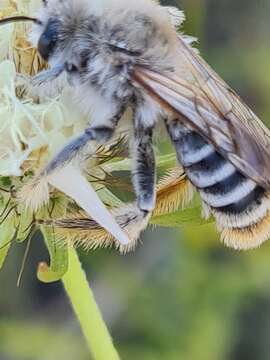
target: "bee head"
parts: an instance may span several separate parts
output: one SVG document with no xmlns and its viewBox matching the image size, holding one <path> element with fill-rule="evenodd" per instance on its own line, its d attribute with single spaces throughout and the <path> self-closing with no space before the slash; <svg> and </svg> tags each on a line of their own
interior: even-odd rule
<svg viewBox="0 0 270 360">
<path fill-rule="evenodd" d="M 37 16 L 38 22 L 34 24 L 30 38 L 31 42 L 38 50 L 43 59 L 47 61 L 52 65 L 59 64 L 72 63 L 73 59 L 78 57 L 78 49 L 82 47 L 83 34 L 85 33 L 82 29 L 85 24 L 89 23 L 89 0 L 43 0 L 43 6 L 38 12 Z M 76 59 L 73 67 L 69 66 L 66 68 L 74 70 L 80 60 Z"/>
</svg>

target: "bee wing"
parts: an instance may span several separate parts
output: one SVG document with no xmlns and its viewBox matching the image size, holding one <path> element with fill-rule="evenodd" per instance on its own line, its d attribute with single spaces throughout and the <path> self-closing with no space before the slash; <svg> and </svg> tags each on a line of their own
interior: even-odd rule
<svg viewBox="0 0 270 360">
<path fill-rule="evenodd" d="M 209 66 L 196 52 L 196 51 L 179 36 L 178 58 L 181 63 L 181 68 L 187 72 L 188 76 L 177 73 L 177 69 L 173 72 L 165 71 L 161 73 L 142 66 L 137 67 L 134 74 L 134 82 L 142 87 L 164 107 L 178 115 L 184 123 L 198 132 L 241 172 L 265 188 L 270 188 L 270 132 L 258 118 L 243 102 L 239 97 Z"/>
</svg>

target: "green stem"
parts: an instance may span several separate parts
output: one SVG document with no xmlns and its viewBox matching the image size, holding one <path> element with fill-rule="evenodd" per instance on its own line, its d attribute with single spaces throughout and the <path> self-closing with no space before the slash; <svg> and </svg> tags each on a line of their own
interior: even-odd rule
<svg viewBox="0 0 270 360">
<path fill-rule="evenodd" d="M 95 360 L 102 360 L 106 359 L 115 360 L 119 360 L 120 358 L 113 344 L 112 339 L 105 324 L 99 309 L 94 298 L 91 288 L 90 288 L 85 274 L 82 268 L 76 250 L 72 249 L 69 252 L 70 264 L 68 272 L 65 275 L 62 280 L 66 291 L 70 299 L 72 305 L 90 349 Z"/>
</svg>

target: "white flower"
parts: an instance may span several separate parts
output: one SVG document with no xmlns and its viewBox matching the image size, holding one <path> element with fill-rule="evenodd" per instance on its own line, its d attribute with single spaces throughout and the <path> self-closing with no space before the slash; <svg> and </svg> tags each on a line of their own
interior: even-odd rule
<svg viewBox="0 0 270 360">
<path fill-rule="evenodd" d="M 27 98 L 18 99 L 17 94 L 17 89 L 18 81 L 16 71 L 16 67 L 25 72 L 29 69 L 31 60 L 33 56 L 37 56 L 32 48 L 30 48 L 27 39 L 27 32 L 28 26 L 20 24 L 18 25 L 11 24 L 0 27 L 0 140 L 0 176 L 19 176 L 23 175 L 25 162 L 28 161 L 28 167 L 32 168 L 39 167 L 60 148 L 67 142 L 68 138 L 74 136 L 84 129 L 87 120 L 71 104 L 71 97 L 67 88 L 61 95 L 51 97 L 42 97 L 38 103 L 30 96 Z M 2 13 L 0 9 L 0 17 L 29 12 L 33 13 L 40 5 L 40 1 L 34 0 L 24 0 L 26 1 L 17 2 L 16 7 L 12 1 L 4 1 Z M 39 152 L 42 148 L 43 152 Z"/>
</svg>

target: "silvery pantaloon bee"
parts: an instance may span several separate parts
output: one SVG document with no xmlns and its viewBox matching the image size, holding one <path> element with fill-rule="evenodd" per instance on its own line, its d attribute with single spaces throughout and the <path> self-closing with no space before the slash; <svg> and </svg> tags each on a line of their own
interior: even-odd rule
<svg viewBox="0 0 270 360">
<path fill-rule="evenodd" d="M 225 242 L 237 248 L 249 248 L 258 246 L 270 236 L 270 202 L 269 195 L 270 181 L 269 152 L 270 136 L 269 131 L 254 114 L 228 86 L 221 80 L 192 47 L 190 38 L 177 32 L 176 27 L 184 18 L 180 11 L 160 6 L 156 1 L 146 0 L 64 0 L 47 0 L 38 14 L 36 23 L 33 27 L 32 39 L 43 58 L 47 60 L 53 69 L 59 69 L 67 74 L 68 81 L 74 88 L 74 97 L 81 108 L 91 115 L 92 122 L 82 135 L 73 140 L 49 163 L 44 172 L 48 174 L 64 164 L 73 161 L 79 153 L 86 151 L 89 142 L 106 143 L 113 135 L 120 119 L 128 108 L 133 109 L 133 180 L 139 210 L 146 216 L 154 209 L 156 173 L 152 139 L 154 128 L 159 120 L 164 121 L 180 162 L 189 180 L 201 195 L 205 216 L 214 215 Z"/>
</svg>

